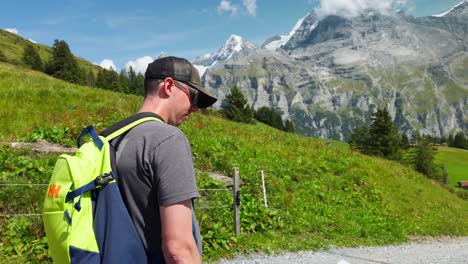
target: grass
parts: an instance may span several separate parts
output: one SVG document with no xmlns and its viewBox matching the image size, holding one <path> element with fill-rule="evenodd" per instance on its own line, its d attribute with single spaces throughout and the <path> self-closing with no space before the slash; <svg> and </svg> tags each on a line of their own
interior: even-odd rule
<svg viewBox="0 0 468 264">
<path fill-rule="evenodd" d="M 207 173 L 197 173 L 199 188 L 225 188 L 228 192 L 203 193 L 197 205 L 229 206 L 221 209 L 198 209 L 196 213 L 200 223 L 204 246 L 204 260 L 210 261 L 240 253 L 293 251 L 326 248 L 332 246 L 380 245 L 401 243 L 416 235 L 443 236 L 468 236 L 468 203 L 437 183 L 429 180 L 422 175 L 397 163 L 370 157 L 351 151 L 346 144 L 305 137 L 276 130 L 260 123 L 249 125 L 230 122 L 220 117 L 214 111 L 194 115 L 181 126 L 191 143 L 196 168 L 202 171 L 216 171 L 230 176 L 233 167 L 238 167 L 244 184 L 241 189 L 241 237 L 235 238 L 233 233 L 230 190 L 209 178 Z M 0 62 L 0 123 L 2 127 L 0 138 L 0 163 L 1 181 L 8 183 L 47 183 L 56 156 L 38 154 L 24 150 L 16 150 L 6 147 L 6 143 L 29 138 L 38 131 L 64 131 L 65 127 L 73 134 L 90 124 L 95 124 L 100 131 L 114 122 L 135 112 L 142 98 L 113 92 L 68 84 L 45 75 Z M 0 219 L 0 261 L 17 263 L 49 261 L 41 223 L 21 218 Z M 45 190 L 23 189 L 4 190 L 0 194 L 0 211 L 4 213 L 25 212 L 40 212 Z M 269 208 L 264 208 L 260 174 L 261 169 L 265 173 Z"/>
<path fill-rule="evenodd" d="M 50 57 L 52 52 L 52 48 L 48 46 L 40 44 L 36 44 L 17 35 L 6 31 L 0 28 L 0 49 L 5 56 L 7 62 L 13 64 L 18 65 L 23 67 L 27 67 L 22 60 L 24 49 L 26 45 L 30 44 L 34 46 L 38 52 L 44 64 L 48 61 Z M 87 72 L 91 70 L 96 74 L 97 74 L 99 67 L 79 57 L 75 57 L 77 61 L 79 66 Z M 54 39 L 51 39 L 50 42 L 53 43 Z M 74 47 L 70 47 L 71 50 Z"/>
<path fill-rule="evenodd" d="M 2 128 L 0 138 L 11 140 L 23 139 L 31 134 L 35 127 L 41 126 L 46 127 L 51 127 L 58 124 L 64 127 L 68 127 L 72 131 L 80 131 L 87 124 L 94 124 L 99 129 L 103 129 L 112 123 L 137 110 L 142 98 L 137 96 L 116 94 L 101 89 L 82 87 L 58 80 L 39 72 L 30 71 L 20 67 L 0 62 L 0 101 L 2 106 L 0 110 L 0 124 Z"/>
<path fill-rule="evenodd" d="M 435 159 L 437 163 L 445 165 L 449 178 L 449 184 L 452 186 L 458 186 L 458 181 L 468 181 L 468 150 L 460 149 L 456 148 L 442 147 L 438 147 L 437 155 L 436 155 Z"/>
</svg>

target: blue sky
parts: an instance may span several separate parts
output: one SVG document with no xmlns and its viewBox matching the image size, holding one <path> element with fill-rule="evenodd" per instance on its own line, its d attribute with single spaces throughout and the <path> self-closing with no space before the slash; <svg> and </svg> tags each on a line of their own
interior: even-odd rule
<svg viewBox="0 0 468 264">
<path fill-rule="evenodd" d="M 0 13 L 0 28 L 13 32 L 27 39 L 50 46 L 55 39 L 65 40 L 74 54 L 97 64 L 114 64 L 118 71 L 130 62 L 143 64 L 158 57 L 161 52 L 191 60 L 197 56 L 217 51 L 231 34 L 236 34 L 259 46 L 268 38 L 277 34 L 286 35 L 298 20 L 318 6 L 329 12 L 333 9 L 349 11 L 369 6 L 385 9 L 400 7 L 415 16 L 422 16 L 443 13 L 463 0 L 280 0 L 188 0 L 154 1 L 139 0 L 127 1 L 113 0 L 56 0 L 34 1 L 17 0 L 2 2 Z"/>
</svg>

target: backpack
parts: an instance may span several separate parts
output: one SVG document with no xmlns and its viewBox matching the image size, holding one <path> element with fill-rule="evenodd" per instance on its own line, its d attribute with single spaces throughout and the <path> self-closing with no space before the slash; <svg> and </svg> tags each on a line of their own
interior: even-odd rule
<svg viewBox="0 0 468 264">
<path fill-rule="evenodd" d="M 77 141 L 78 149 L 74 156 L 63 154 L 59 156 L 54 168 L 44 202 L 43 211 L 43 220 L 50 253 L 55 263 L 147 263 L 146 253 L 141 240 L 123 201 L 116 183 L 117 175 L 115 168 L 115 150 L 109 141 L 122 135 L 139 124 L 149 121 L 161 120 L 153 113 L 139 113 L 117 123 L 99 135 L 92 125 L 82 131 Z M 83 145 L 82 137 L 89 134 L 92 140 Z"/>
</svg>

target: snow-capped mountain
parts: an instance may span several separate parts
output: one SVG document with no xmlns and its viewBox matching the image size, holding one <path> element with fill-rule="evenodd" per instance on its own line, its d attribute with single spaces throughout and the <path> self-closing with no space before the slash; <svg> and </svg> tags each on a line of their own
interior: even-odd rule
<svg viewBox="0 0 468 264">
<path fill-rule="evenodd" d="M 295 25 L 289 33 L 288 35 L 277 35 L 265 41 L 265 42 L 262 46 L 262 48 L 269 50 L 275 50 L 279 48 L 288 42 L 292 36 L 296 33 L 297 29 L 301 26 L 304 20 L 309 14 L 306 15 L 306 16 L 298 20 Z"/>
<path fill-rule="evenodd" d="M 204 72 L 209 68 L 215 65 L 216 63 L 230 59 L 233 55 L 242 51 L 243 50 L 251 50 L 256 48 L 255 45 L 245 40 L 241 37 L 236 35 L 231 35 L 224 43 L 223 47 L 219 49 L 216 53 L 208 54 L 203 55 L 195 58 L 192 62 L 199 72 L 200 76 L 203 76 Z"/>
<path fill-rule="evenodd" d="M 369 121 L 372 112 L 378 107 L 387 107 L 400 131 L 408 135 L 416 131 L 428 135 L 443 136 L 458 131 L 468 132 L 468 87 L 466 83 L 466 62 L 468 58 L 468 1 L 466 0 L 440 15 L 415 18 L 402 12 L 382 13 L 372 9 L 364 10 L 357 16 L 352 18 L 336 15 L 325 16 L 319 20 L 315 12 L 311 12 L 299 21 L 287 36 L 275 36 L 267 40 L 261 48 L 236 53 L 235 44 L 228 49 L 226 45 L 215 54 L 196 58 L 210 67 L 201 78 L 203 86 L 221 99 L 229 92 L 229 87 L 235 85 L 241 89 L 254 110 L 264 106 L 274 107 L 282 111 L 284 119 L 291 119 L 298 133 L 318 137 L 346 140 L 353 129 Z M 219 108 L 222 100 L 213 106 Z"/>
<path fill-rule="evenodd" d="M 447 11 L 443 13 L 439 14 L 435 14 L 431 16 L 435 17 L 443 17 L 450 13 L 455 9 L 461 5 L 467 2 L 468 2 L 468 0 L 463 0 L 465 1 L 462 1 L 458 4 L 453 7 Z"/>
</svg>

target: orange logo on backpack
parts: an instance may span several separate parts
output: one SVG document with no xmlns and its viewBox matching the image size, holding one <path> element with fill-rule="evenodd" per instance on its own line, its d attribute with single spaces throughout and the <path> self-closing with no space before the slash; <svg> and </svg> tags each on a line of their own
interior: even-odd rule
<svg viewBox="0 0 468 264">
<path fill-rule="evenodd" d="M 49 188 L 47 196 L 55 198 L 58 198 L 60 189 L 61 189 L 61 185 L 51 184 Z"/>
</svg>

